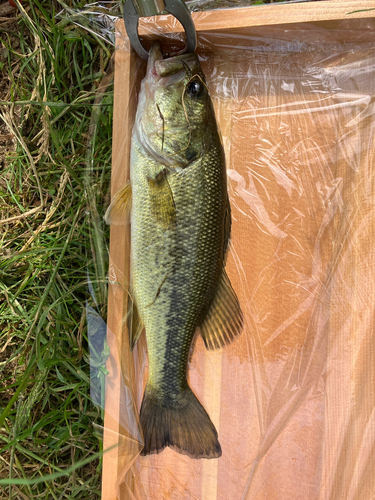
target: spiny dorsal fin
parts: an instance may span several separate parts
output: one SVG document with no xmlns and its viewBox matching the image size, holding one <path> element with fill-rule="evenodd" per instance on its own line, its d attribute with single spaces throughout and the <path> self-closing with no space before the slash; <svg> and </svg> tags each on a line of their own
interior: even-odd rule
<svg viewBox="0 0 375 500">
<path fill-rule="evenodd" d="M 210 306 L 207 314 L 203 322 L 200 326 L 201 334 L 205 344 L 206 348 L 211 350 L 224 347 L 234 341 L 237 336 L 241 333 L 243 325 L 243 314 L 237 297 L 232 287 L 229 279 L 224 269 L 222 275 L 215 297 Z"/>
<path fill-rule="evenodd" d="M 176 219 L 176 210 L 172 191 L 165 171 L 161 171 L 155 179 L 149 178 L 150 200 L 153 213 L 157 221 L 166 228 L 174 226 Z"/>
<path fill-rule="evenodd" d="M 134 301 L 129 297 L 128 300 L 128 316 L 127 316 L 130 346 L 132 352 L 142 332 L 144 327 L 143 323 L 139 315 L 138 309 Z"/>
<path fill-rule="evenodd" d="M 132 193 L 132 189 L 129 181 L 121 190 L 117 192 L 112 201 L 105 214 L 104 219 L 107 224 L 123 225 L 128 223 L 128 216 L 130 212 L 131 207 Z"/>
</svg>

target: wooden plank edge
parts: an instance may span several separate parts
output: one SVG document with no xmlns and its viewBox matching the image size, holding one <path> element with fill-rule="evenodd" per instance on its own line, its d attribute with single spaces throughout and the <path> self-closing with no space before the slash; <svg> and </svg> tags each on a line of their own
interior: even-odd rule
<svg viewBox="0 0 375 500">
<path fill-rule="evenodd" d="M 375 17 L 375 0 L 324 0 L 326 1 L 286 4 L 276 4 L 228 9 L 221 9 L 192 13 L 197 32 L 202 31 L 216 31 L 257 26 L 323 21 L 330 21 L 344 19 L 354 19 Z M 162 15 L 152 18 L 140 18 L 139 23 L 139 35 L 146 35 L 152 32 L 180 33 L 183 27 L 170 15 Z"/>
<path fill-rule="evenodd" d="M 118 480 L 121 474 L 122 460 L 121 454 L 122 450 L 120 445 L 122 433 L 120 415 L 124 394 L 119 348 L 123 339 L 117 339 L 126 309 L 127 297 L 122 286 L 113 282 L 108 288 L 107 342 L 110 348 L 110 355 L 106 364 L 109 373 L 106 379 L 106 385 L 103 446 L 104 450 L 113 447 L 111 451 L 104 454 L 103 459 L 102 500 L 119 500 L 119 489 Z M 115 58 L 114 91 L 114 101 L 111 191 L 113 195 L 126 181 L 129 175 L 129 164 L 130 154 L 124 156 L 123 150 L 130 151 L 130 124 L 125 123 L 123 110 L 127 108 L 130 101 L 132 80 L 126 77 L 132 74 L 132 63 L 135 56 L 133 52 L 118 51 Z M 129 240 L 129 228 L 125 226 L 110 226 L 110 251 L 109 274 L 114 276 L 115 281 L 127 280 L 129 273 L 129 264 L 125 256 L 126 250 Z"/>
</svg>

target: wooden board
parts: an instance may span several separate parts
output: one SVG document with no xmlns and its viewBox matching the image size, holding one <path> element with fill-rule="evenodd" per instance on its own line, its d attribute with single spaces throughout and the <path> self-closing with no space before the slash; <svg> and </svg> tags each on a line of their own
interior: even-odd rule
<svg viewBox="0 0 375 500">
<path fill-rule="evenodd" d="M 111 355 L 108 361 L 104 449 L 115 446 L 103 459 L 103 500 L 184 499 L 214 500 L 218 499 L 281 500 L 336 500 L 344 498 L 371 500 L 373 490 L 371 452 L 362 439 L 365 432 L 372 445 L 371 420 L 367 415 L 375 406 L 370 398 L 367 410 L 361 412 L 352 430 L 343 438 L 343 427 L 350 429 L 350 411 L 361 398 L 361 380 L 371 381 L 373 369 L 360 378 L 357 363 L 372 361 L 364 347 L 353 368 L 351 352 L 345 352 L 345 343 L 359 339 L 362 330 L 352 326 L 356 322 L 369 331 L 372 322 L 364 325 L 363 302 L 371 295 L 371 284 L 365 281 L 366 273 L 373 271 L 373 259 L 363 235 L 375 225 L 372 211 L 360 210 L 368 225 L 358 234 L 350 224 L 360 225 L 357 204 L 364 195 L 358 179 L 353 179 L 347 158 L 338 147 L 340 135 L 348 132 L 340 123 L 348 109 L 356 130 L 348 145 L 371 144 L 371 114 L 355 123 L 375 89 L 368 79 L 368 95 L 346 95 L 339 98 L 328 96 L 326 102 L 319 93 L 304 95 L 302 66 L 315 61 L 311 54 L 293 50 L 285 60 L 285 95 L 268 93 L 267 87 L 248 93 L 246 79 L 241 80 L 237 89 L 241 97 L 214 98 L 224 90 L 212 91 L 225 146 L 233 212 L 232 252 L 228 264 L 228 271 L 245 311 L 246 327 L 241 339 L 228 349 L 207 354 L 198 340 L 189 374 L 190 382 L 217 427 L 224 454 L 220 460 L 194 461 L 168 450 L 157 456 L 139 460 L 136 424 L 132 416 L 137 415 L 142 391 L 142 370 L 146 362 L 143 343 L 130 355 L 123 323 L 127 300 L 129 227 L 111 228 L 108 333 Z M 255 26 L 242 49 L 251 47 L 258 36 L 276 36 L 277 26 L 270 31 L 256 26 L 348 19 L 347 12 L 375 6 L 375 1 L 327 1 L 322 2 L 194 13 L 198 34 L 198 53 L 211 55 L 202 65 L 207 76 L 212 75 L 216 67 L 222 75 L 212 85 L 224 85 L 225 70 L 230 75 L 244 69 L 241 61 L 229 57 L 225 47 L 215 47 L 217 33 L 227 32 L 226 45 L 234 45 L 250 26 Z M 112 181 L 112 193 L 116 192 L 128 178 L 130 137 L 136 103 L 136 89 L 145 66 L 129 48 L 126 35 L 120 22 L 116 59 Z M 354 259 L 359 265 L 359 271 L 349 279 L 360 315 L 351 317 L 343 300 L 345 282 L 335 273 L 333 281 L 311 272 L 314 252 L 318 252 L 323 271 L 333 265 L 344 275 L 351 275 L 350 264 Z M 298 28 L 309 43 L 318 35 L 335 50 L 349 36 L 348 25 L 337 26 L 336 35 L 311 23 Z M 260 75 L 274 64 L 280 66 L 280 54 L 260 56 L 254 50 L 247 60 L 250 82 L 256 68 Z M 288 156 L 288 162 L 274 152 L 270 171 L 265 171 L 258 131 L 264 126 L 264 139 L 270 141 Z M 322 205 L 322 196 L 310 181 L 321 176 L 322 189 L 330 187 L 336 212 L 325 229 L 326 207 Z M 289 164 L 301 168 L 303 160 L 308 171 L 302 188 L 306 193 L 306 199 L 296 192 L 288 175 Z M 351 179 L 341 192 L 348 206 L 354 206 L 345 226 L 340 215 L 334 180 Z M 352 41 L 363 44 L 371 31 L 359 30 L 358 21 L 352 19 Z M 169 33 L 180 31 L 169 16 L 160 16 L 157 29 Z M 343 256 L 332 251 L 331 243 L 338 235 L 347 244 Z M 368 156 L 361 150 L 357 164 L 358 175 L 365 175 Z M 140 24 L 140 33 L 146 34 L 153 30 L 153 19 Z M 339 391 L 335 382 L 340 378 L 350 389 L 348 395 Z M 291 213 L 297 214 L 286 231 L 284 224 Z M 374 11 L 349 15 L 355 17 L 373 17 Z M 348 472 L 345 482 L 337 475 L 340 467 Z M 283 37 L 295 43 L 295 36 L 283 30 Z M 332 69 L 343 66 L 339 52 Z M 356 66 L 355 55 L 347 55 L 349 65 Z M 263 197 L 258 195 L 262 183 L 268 185 Z M 241 421 L 231 407 L 242 408 Z M 345 446 L 352 450 L 353 460 L 345 454 Z M 345 233 L 353 234 L 352 243 L 345 241 Z M 359 182 L 356 191 L 349 186 L 353 182 Z M 311 110 L 301 114 L 301 105 Z M 306 282 L 297 278 L 301 273 L 306 277 Z M 285 127 L 279 122 L 285 113 Z M 367 265 L 361 268 L 367 251 Z M 323 159 L 315 151 L 325 151 Z M 365 333 L 367 343 L 373 334 Z M 248 116 L 239 119 L 245 109 Z M 301 252 L 307 257 L 300 262 Z"/>
<path fill-rule="evenodd" d="M 286 4 L 270 4 L 262 6 L 238 8 L 234 9 L 219 9 L 211 11 L 193 12 L 193 18 L 197 32 L 210 30 L 214 31 L 227 30 L 257 26 L 267 26 L 294 23 L 344 20 L 375 17 L 375 0 L 325 0 L 324 1 Z M 139 32 L 142 36 L 152 30 L 172 33 L 181 32 L 183 28 L 172 16 L 163 15 L 154 18 L 140 19 L 139 24 Z"/>
</svg>

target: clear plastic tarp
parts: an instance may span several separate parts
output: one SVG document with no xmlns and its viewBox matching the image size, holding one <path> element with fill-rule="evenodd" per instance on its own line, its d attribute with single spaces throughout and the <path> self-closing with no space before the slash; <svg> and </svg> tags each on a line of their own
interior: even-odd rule
<svg viewBox="0 0 375 500">
<path fill-rule="evenodd" d="M 328 22 L 199 32 L 197 51 L 213 102 L 225 150 L 232 223 L 230 247 L 226 268 L 246 319 L 242 334 L 229 347 L 208 352 L 198 332 L 188 369 L 189 384 L 216 426 L 223 453 L 219 459 L 195 460 L 167 448 L 160 455 L 140 456 L 143 444 L 138 417 L 147 375 L 147 349 L 144 333 L 131 353 L 126 325 L 126 304 L 129 291 L 129 226 L 112 226 L 110 247 L 108 341 L 111 351 L 107 365 L 104 445 L 118 444 L 104 467 L 104 491 L 114 484 L 119 499 L 177 499 L 372 500 L 375 492 L 375 336 L 375 154 L 375 122 L 374 118 L 375 62 L 374 19 Z M 115 109 L 112 195 L 122 188 L 128 177 L 130 140 L 140 83 L 145 73 L 145 63 L 132 54 L 121 23 L 117 24 L 115 75 Z M 144 40 L 155 34 L 155 22 L 150 20 L 149 31 L 144 23 Z M 165 46 L 179 43 L 183 36 L 174 33 Z"/>
<path fill-rule="evenodd" d="M 65 8 L 58 13 L 58 17 L 62 19 L 60 27 L 68 26 L 73 23 L 93 35 L 114 46 L 116 45 L 116 22 L 122 19 L 124 2 L 119 0 L 102 0 L 102 1 L 86 3 L 84 7 L 80 9 L 70 7 L 65 4 Z M 186 0 L 186 4 L 190 12 L 199 12 L 220 9 L 227 9 L 250 6 L 255 7 L 264 6 L 274 3 L 272 0 L 265 1 L 261 0 Z M 282 4 L 302 3 L 314 1 L 325 1 L 323 0 L 284 0 Z"/>
</svg>

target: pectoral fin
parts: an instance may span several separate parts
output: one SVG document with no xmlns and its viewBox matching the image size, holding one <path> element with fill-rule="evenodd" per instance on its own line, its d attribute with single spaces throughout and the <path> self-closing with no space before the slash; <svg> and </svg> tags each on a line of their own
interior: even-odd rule
<svg viewBox="0 0 375 500">
<path fill-rule="evenodd" d="M 176 219 L 176 210 L 172 191 L 166 174 L 163 170 L 155 179 L 148 178 L 151 207 L 156 220 L 159 223 L 167 229 L 174 226 Z"/>
<path fill-rule="evenodd" d="M 241 333 L 243 325 L 243 314 L 237 297 L 232 287 L 229 279 L 224 269 L 222 275 L 215 297 L 210 306 L 206 316 L 200 327 L 201 334 L 204 342 L 207 349 L 211 350 L 224 347 L 234 341 L 237 336 Z"/>
<path fill-rule="evenodd" d="M 138 309 L 134 301 L 129 297 L 128 300 L 128 318 L 127 316 L 130 345 L 131 352 L 134 348 L 144 328 L 144 325 L 139 315 Z"/>
<path fill-rule="evenodd" d="M 129 223 L 128 217 L 130 212 L 131 207 L 132 195 L 132 189 L 129 181 L 121 190 L 117 192 L 112 201 L 105 214 L 104 219 L 107 224 L 122 225 Z"/>
</svg>

